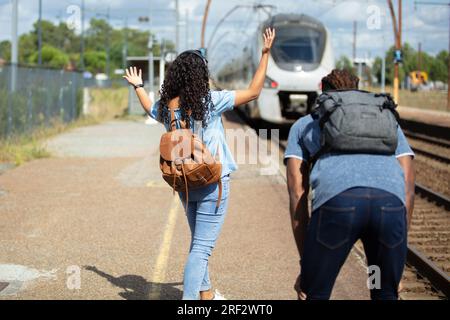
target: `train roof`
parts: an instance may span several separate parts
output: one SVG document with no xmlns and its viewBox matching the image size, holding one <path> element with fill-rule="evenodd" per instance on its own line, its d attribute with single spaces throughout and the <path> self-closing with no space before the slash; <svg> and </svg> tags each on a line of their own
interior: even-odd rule
<svg viewBox="0 0 450 320">
<path fill-rule="evenodd" d="M 265 27 L 270 25 L 274 26 L 282 24 L 289 23 L 307 24 L 320 29 L 325 29 L 323 23 L 316 19 L 310 16 L 303 14 L 295 14 L 281 13 L 273 16 L 261 24 Z"/>
</svg>

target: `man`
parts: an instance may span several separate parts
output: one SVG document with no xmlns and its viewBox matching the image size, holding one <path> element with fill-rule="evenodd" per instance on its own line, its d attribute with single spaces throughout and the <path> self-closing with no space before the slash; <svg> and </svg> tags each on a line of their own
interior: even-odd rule
<svg viewBox="0 0 450 320">
<path fill-rule="evenodd" d="M 292 226 L 301 261 L 301 273 L 295 285 L 300 299 L 329 299 L 335 280 L 353 245 L 358 239 L 362 240 L 369 265 L 379 267 L 382 287 L 371 289 L 371 299 L 398 299 L 398 288 L 406 259 L 407 243 L 407 230 L 413 213 L 415 177 L 413 161 L 414 155 L 399 127 L 394 132 L 396 143 L 391 154 L 379 154 L 367 152 L 324 152 L 322 144 L 325 138 L 321 136 L 325 120 L 316 114 L 304 117 L 298 120 L 291 129 L 285 154 Z M 333 70 L 331 74 L 322 79 L 322 90 L 337 95 L 349 90 L 354 96 L 363 97 L 371 94 L 357 91 L 359 79 L 345 70 Z M 312 215 L 309 215 L 308 196 L 311 185 Z M 383 96 L 372 95 L 373 99 L 383 99 Z M 384 103 L 379 109 L 385 112 Z M 357 118 L 363 123 L 367 120 Z M 367 122 L 372 127 L 373 123 Z"/>
</svg>

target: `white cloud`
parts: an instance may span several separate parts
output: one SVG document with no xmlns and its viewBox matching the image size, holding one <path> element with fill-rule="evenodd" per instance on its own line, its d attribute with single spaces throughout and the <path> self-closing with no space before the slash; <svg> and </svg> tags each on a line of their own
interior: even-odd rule
<svg viewBox="0 0 450 320">
<path fill-rule="evenodd" d="M 392 23 L 385 0 L 366 0 L 362 1 L 350 0 L 280 0 L 276 2 L 278 12 L 303 13 L 310 15 L 322 21 L 331 32 L 335 51 L 337 56 L 342 54 L 351 55 L 353 38 L 352 34 L 353 20 L 358 21 L 358 52 L 362 54 L 378 55 L 382 53 L 383 39 L 387 48 L 393 41 Z M 148 25 L 138 24 L 137 17 L 149 14 L 151 5 L 154 29 L 159 34 L 158 38 L 166 38 L 175 39 L 175 16 L 172 11 L 175 7 L 175 0 L 142 0 L 138 1 L 120 0 L 85 0 L 87 11 L 87 20 L 99 13 L 105 14 L 109 5 L 114 26 L 121 26 L 121 18 L 128 16 L 130 26 L 138 28 L 148 28 Z M 448 9 L 444 7 L 422 6 L 415 8 L 413 1 L 404 1 L 404 40 L 415 46 L 419 41 L 423 43 L 424 50 L 434 53 L 448 48 Z M 219 38 L 224 37 L 223 42 L 242 42 L 243 36 L 242 29 L 249 29 L 251 34 L 256 28 L 258 14 L 248 9 L 238 9 L 223 26 L 218 33 Z M 191 46 L 198 47 L 200 43 L 201 23 L 204 11 L 206 0 L 179 0 L 180 16 L 183 21 L 187 10 L 189 14 L 190 20 L 189 26 Z M 208 21 L 206 38 L 208 39 L 212 31 L 224 14 L 237 5 L 250 5 L 256 0 L 212 0 L 211 9 Z M 20 14 L 19 33 L 28 32 L 38 17 L 37 0 L 19 0 L 20 6 Z M 44 18 L 56 22 L 58 14 L 63 19 L 67 17 L 66 8 L 70 5 L 80 5 L 82 0 L 44 0 Z M 11 8 L 9 0 L 2 0 L 0 4 L 0 40 L 10 39 L 11 21 Z M 381 30 L 370 30 L 366 28 L 367 8 L 371 5 L 379 6 L 382 15 Z M 185 25 L 180 28 L 183 45 L 185 42 Z M 257 2 L 265 4 L 273 4 L 273 1 L 265 0 Z M 260 14 L 261 20 L 265 15 Z"/>
</svg>

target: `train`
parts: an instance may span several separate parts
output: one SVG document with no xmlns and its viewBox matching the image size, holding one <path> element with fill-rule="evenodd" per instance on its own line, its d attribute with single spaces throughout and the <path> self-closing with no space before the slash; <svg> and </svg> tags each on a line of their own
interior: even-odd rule
<svg viewBox="0 0 450 320">
<path fill-rule="evenodd" d="M 241 89 L 247 87 L 259 63 L 263 46 L 262 32 L 268 27 L 275 27 L 277 36 L 270 54 L 268 70 L 263 89 L 259 99 L 244 107 L 244 111 L 249 118 L 255 118 L 278 124 L 292 123 L 302 115 L 310 113 L 321 90 L 320 84 L 323 77 L 331 72 L 335 65 L 335 61 L 329 32 L 321 22 L 314 18 L 303 14 L 285 14 L 281 13 L 272 16 L 260 24 L 248 41 L 244 41 L 238 51 L 239 43 L 235 44 L 230 52 L 214 66 L 212 74 L 219 87 Z"/>
</svg>

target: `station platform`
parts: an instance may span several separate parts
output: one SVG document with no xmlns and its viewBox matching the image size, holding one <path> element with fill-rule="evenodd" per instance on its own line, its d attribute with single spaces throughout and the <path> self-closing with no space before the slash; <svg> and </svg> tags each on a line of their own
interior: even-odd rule
<svg viewBox="0 0 450 320">
<path fill-rule="evenodd" d="M 415 121 L 424 123 L 432 125 L 442 126 L 443 127 L 450 128 L 450 112 L 439 111 L 431 110 L 425 110 L 417 108 L 403 106 L 399 106 L 398 109 L 400 115 L 402 119 Z"/>
<path fill-rule="evenodd" d="M 0 175 L 0 210 L 2 214 L 0 229 L 0 281 L 8 285 L 0 293 L 0 299 L 180 299 L 182 295 L 183 268 L 188 254 L 190 237 L 187 222 L 179 200 L 161 178 L 159 168 L 159 139 L 164 130 L 159 124 L 145 125 L 143 121 L 117 121 L 76 129 L 58 136 L 48 141 L 48 148 L 55 157 L 33 161 Z M 241 164 L 238 172 L 232 174 L 230 204 L 223 230 L 210 261 L 212 285 L 228 299 L 297 299 L 293 286 L 299 271 L 298 257 L 290 225 L 284 169 L 281 162 L 278 172 L 270 175 L 261 175 L 262 164 Z M 353 251 L 343 268 L 333 291 L 332 299 L 369 299 L 369 293 L 366 287 L 366 270 L 360 257 Z M 226 128 L 249 130 L 235 114 L 229 114 L 224 121 Z"/>
</svg>

